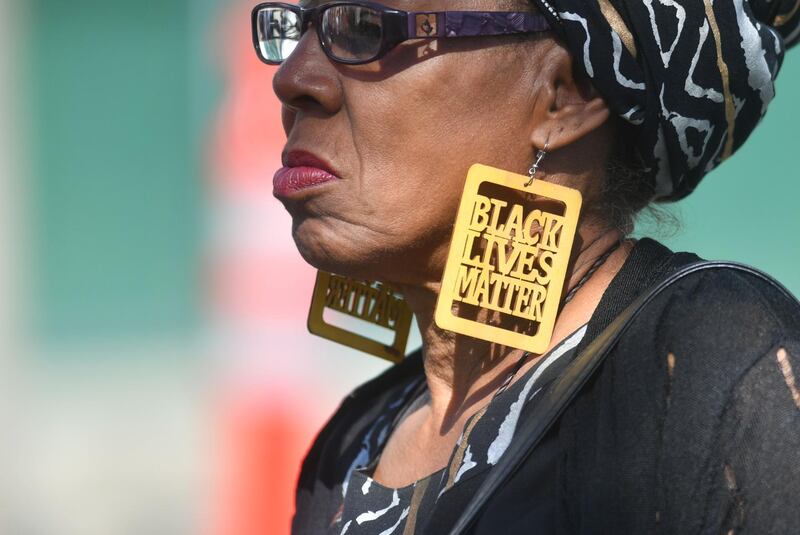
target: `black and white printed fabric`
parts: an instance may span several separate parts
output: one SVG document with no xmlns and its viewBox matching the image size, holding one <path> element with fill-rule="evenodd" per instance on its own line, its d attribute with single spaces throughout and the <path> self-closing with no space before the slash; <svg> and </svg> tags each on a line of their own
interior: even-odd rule
<svg viewBox="0 0 800 535">
<path fill-rule="evenodd" d="M 371 477 L 387 439 L 395 425 L 401 420 L 404 409 L 412 405 L 416 394 L 425 395 L 424 378 L 416 378 L 381 412 L 382 416 L 372 426 L 362 439 L 360 450 L 351 463 L 343 489 L 343 505 L 329 532 L 341 535 L 394 535 L 431 532 L 425 528 L 434 510 L 454 490 L 460 491 L 465 486 L 476 486 L 500 459 L 514 440 L 518 422 L 522 421 L 551 384 L 571 361 L 587 330 L 586 324 L 562 341 L 515 381 L 511 382 L 512 375 L 494 396 L 490 403 L 468 420 L 446 467 L 406 487 L 392 488 L 381 485 Z M 544 515 L 548 515 L 552 505 L 544 502 L 554 500 L 554 495 L 538 497 L 538 506 Z"/>
<path fill-rule="evenodd" d="M 763 116 L 775 93 L 774 83 L 787 48 L 800 40 L 800 0 L 533 0 L 553 26 L 561 30 L 569 48 L 614 112 L 638 127 L 639 151 L 654 181 L 656 200 L 667 201 L 680 199 L 691 193 L 703 177 L 740 147 Z"/>
</svg>

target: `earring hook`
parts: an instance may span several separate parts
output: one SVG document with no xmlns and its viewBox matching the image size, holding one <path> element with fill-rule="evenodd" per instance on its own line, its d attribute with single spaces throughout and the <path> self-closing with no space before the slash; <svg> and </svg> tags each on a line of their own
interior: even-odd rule
<svg viewBox="0 0 800 535">
<path fill-rule="evenodd" d="M 525 187 L 529 187 L 533 182 L 541 164 L 542 160 L 547 156 L 549 147 L 549 137 L 543 149 L 538 150 L 536 155 L 536 159 L 532 166 L 528 169 L 529 179 L 525 186 Z"/>
</svg>

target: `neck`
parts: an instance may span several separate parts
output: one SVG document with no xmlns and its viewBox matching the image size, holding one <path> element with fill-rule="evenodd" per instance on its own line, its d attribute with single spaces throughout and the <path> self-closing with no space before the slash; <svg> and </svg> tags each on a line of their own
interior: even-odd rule
<svg viewBox="0 0 800 535">
<path fill-rule="evenodd" d="M 430 412 L 432 423 L 441 434 L 449 433 L 458 424 L 485 405 L 523 356 L 522 351 L 443 330 L 437 327 L 434 320 L 434 312 L 441 283 L 431 283 L 426 285 L 401 288 L 415 316 L 422 336 L 424 369 L 430 393 Z M 556 321 L 551 348 L 589 319 L 605 289 L 626 258 L 630 247 L 619 247 L 577 292 L 574 299 L 563 308 Z M 577 251 L 573 256 L 565 285 L 565 292 L 573 288 L 600 257 L 621 239 L 621 233 L 583 227 L 576 238 Z M 539 355 L 532 355 L 531 360 L 535 360 Z"/>
</svg>

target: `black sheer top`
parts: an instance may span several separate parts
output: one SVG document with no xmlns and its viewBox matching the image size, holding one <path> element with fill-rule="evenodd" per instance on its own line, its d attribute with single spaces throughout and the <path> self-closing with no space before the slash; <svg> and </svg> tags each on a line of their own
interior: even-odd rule
<svg viewBox="0 0 800 535">
<path fill-rule="evenodd" d="M 709 533 L 800 534 L 800 318 L 768 284 L 735 273 L 711 272 L 676 284 L 649 304 L 523 465 L 490 500 L 470 533 L 490 534 L 555 533 Z M 504 440 L 515 440 L 509 417 L 516 410 L 520 420 L 534 408 L 538 392 L 639 294 L 681 266 L 699 259 L 694 254 L 675 254 L 652 240 L 642 239 L 606 291 L 588 324 L 548 355 L 575 343 L 543 370 L 547 357 L 493 399 L 485 411 L 469 421 L 447 467 L 405 489 L 386 489 L 368 477 L 396 418 L 420 390 L 424 376 L 419 352 L 352 392 L 320 433 L 304 463 L 297 491 L 297 511 L 292 525 L 294 534 L 446 534 L 503 450 Z"/>
<path fill-rule="evenodd" d="M 515 436 L 517 424 L 550 384 L 570 362 L 587 329 L 583 326 L 555 347 L 522 376 L 509 385 L 512 374 L 487 405 L 468 420 L 446 467 L 406 487 L 397 489 L 384 487 L 370 477 L 378 463 L 381 450 L 392 429 L 389 419 L 398 408 L 412 404 L 403 396 L 390 402 L 374 428 L 366 435 L 361 449 L 343 486 L 343 513 L 332 523 L 330 532 L 351 535 L 395 534 L 414 533 L 416 527 L 426 525 L 440 498 L 471 479 L 481 479 L 501 458 Z M 540 524 L 552 524 L 555 492 L 550 492 L 537 508 L 541 514 Z M 554 469 L 554 457 L 541 457 L 544 474 Z M 414 378 L 403 393 L 410 391 L 417 384 L 425 385 L 424 378 Z M 554 483 L 554 478 L 543 478 L 540 484 L 545 487 Z M 372 458 L 367 466 L 358 468 L 359 460 Z"/>
</svg>

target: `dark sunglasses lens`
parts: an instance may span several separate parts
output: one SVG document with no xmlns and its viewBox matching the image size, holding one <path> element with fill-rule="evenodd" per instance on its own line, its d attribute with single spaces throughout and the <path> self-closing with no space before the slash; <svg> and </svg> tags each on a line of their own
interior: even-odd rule
<svg viewBox="0 0 800 535">
<path fill-rule="evenodd" d="M 381 48 L 383 33 L 381 13 L 372 8 L 356 5 L 335 5 L 324 11 L 321 22 L 321 26 L 324 45 L 331 55 L 337 59 L 348 61 L 369 61 L 377 56 Z"/>
<path fill-rule="evenodd" d="M 258 11 L 256 21 L 257 40 L 259 45 L 259 51 L 263 59 L 271 63 L 280 63 L 288 58 L 299 42 L 301 35 L 301 22 L 298 14 L 286 8 L 278 7 L 265 7 Z"/>
</svg>

